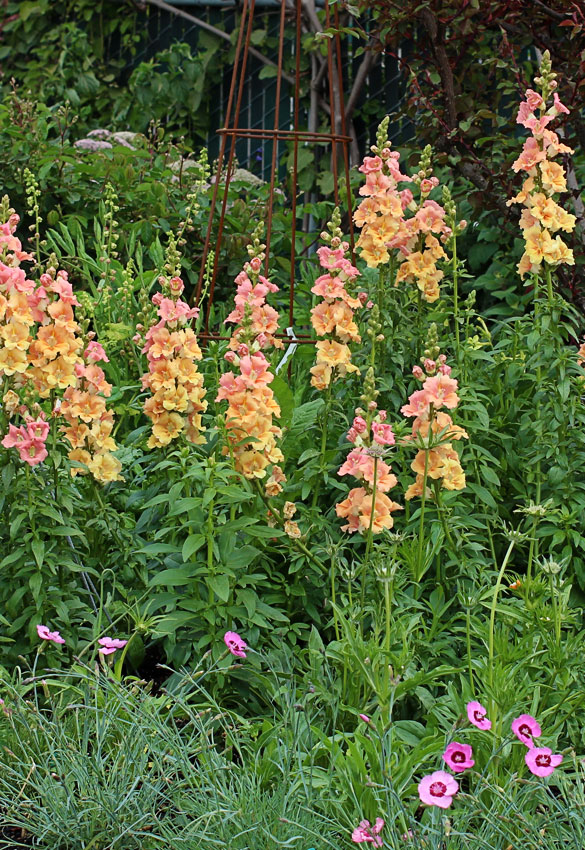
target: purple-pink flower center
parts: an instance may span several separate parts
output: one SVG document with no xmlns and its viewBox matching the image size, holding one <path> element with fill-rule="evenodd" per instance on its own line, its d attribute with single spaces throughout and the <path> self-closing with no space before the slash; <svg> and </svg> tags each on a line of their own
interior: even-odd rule
<svg viewBox="0 0 585 850">
<path fill-rule="evenodd" d="M 429 790 L 432 796 L 441 797 L 445 795 L 446 791 L 446 785 L 442 782 L 435 782 L 430 785 Z"/>
<path fill-rule="evenodd" d="M 474 710 L 474 718 L 477 722 L 481 722 L 485 717 L 485 713 L 479 712 L 481 711 L 476 710 L 475 712 Z"/>
<path fill-rule="evenodd" d="M 525 736 L 530 737 L 532 736 L 532 730 L 528 725 L 524 724 L 523 724 L 518 727 L 518 730 L 520 734 Z"/>
<path fill-rule="evenodd" d="M 536 764 L 540 767 L 549 767 L 551 763 L 550 755 L 542 754 L 537 756 L 535 760 Z"/>
<path fill-rule="evenodd" d="M 453 762 L 457 763 L 461 763 L 465 762 L 466 759 L 464 753 L 461 751 L 457 751 L 452 754 L 451 758 Z"/>
</svg>

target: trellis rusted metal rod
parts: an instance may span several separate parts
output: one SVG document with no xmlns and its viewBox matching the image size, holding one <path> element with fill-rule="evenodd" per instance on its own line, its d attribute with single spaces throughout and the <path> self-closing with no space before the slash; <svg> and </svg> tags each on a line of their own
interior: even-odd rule
<svg viewBox="0 0 585 850">
<path fill-rule="evenodd" d="M 221 139 L 202 258 L 194 301 L 200 307 L 205 276 L 213 240 L 214 259 L 211 267 L 203 331 L 200 336 L 203 341 L 230 339 L 219 332 L 210 331 L 209 326 L 217 280 L 229 193 L 237 142 L 241 140 L 264 140 L 272 143 L 265 233 L 266 255 L 265 272 L 270 268 L 273 218 L 273 200 L 276 189 L 279 143 L 292 144 L 292 166 L 290 179 L 291 216 L 290 287 L 288 301 L 288 324 L 294 329 L 295 283 L 297 259 L 297 226 L 299 159 L 299 145 L 330 146 L 334 202 L 340 204 L 339 166 L 343 164 L 351 246 L 353 251 L 352 201 L 349 168 L 349 146 L 353 140 L 346 128 L 338 10 L 334 10 L 332 21 L 329 5 L 325 3 L 325 27 L 334 25 L 337 33 L 327 39 L 327 65 L 328 75 L 330 132 L 312 132 L 300 128 L 302 0 L 282 0 L 279 11 L 279 37 L 277 58 L 276 97 L 273 126 L 269 128 L 240 127 L 240 114 L 247 75 L 256 0 L 242 0 L 240 22 L 224 124 L 217 132 Z M 290 12 L 294 19 L 294 106 L 288 127 L 281 127 L 281 105 L 282 83 L 291 81 L 291 74 L 284 71 L 287 18 Z M 294 332 L 294 339 L 288 334 L 276 334 L 279 338 L 304 344 L 314 344 L 314 338 Z M 220 208 L 215 239 L 216 212 Z M 220 201 L 222 174 L 224 178 Z"/>
</svg>

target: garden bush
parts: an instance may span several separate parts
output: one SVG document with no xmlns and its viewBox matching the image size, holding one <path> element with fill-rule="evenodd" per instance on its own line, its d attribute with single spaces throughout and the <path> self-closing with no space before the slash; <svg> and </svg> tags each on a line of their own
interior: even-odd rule
<svg viewBox="0 0 585 850">
<path fill-rule="evenodd" d="M 209 321 L 223 339 L 206 339 L 203 323 L 209 303 L 209 263 L 200 304 L 192 304 L 211 183 L 205 155 L 195 165 L 188 183 L 170 181 L 172 156 L 144 141 L 84 152 L 65 146 L 52 162 L 19 162 L 17 147 L 3 147 L 25 187 L 24 210 L 5 196 L 0 212 L 1 540 L 2 689 L 0 811 L 4 845 L 64 848 L 349 847 L 351 842 L 394 847 L 582 847 L 584 679 L 582 608 L 585 588 L 583 467 L 584 445 L 582 316 L 560 291 L 558 271 L 577 263 L 570 244 L 577 222 L 567 202 L 565 165 L 572 151 L 554 130 L 565 111 L 547 53 L 517 115 L 523 134 L 513 166 L 520 256 L 508 257 L 503 286 L 522 291 L 514 310 L 482 312 L 474 280 L 458 247 L 480 230 L 461 218 L 445 169 L 435 174 L 431 147 L 406 164 L 388 140 L 388 117 L 359 170 L 355 252 L 342 227 L 345 211 L 323 202 L 312 210 L 322 222 L 317 250 L 297 257 L 294 331 L 312 333 L 315 345 L 290 345 L 281 333 L 288 303 L 286 255 L 291 225 L 286 184 L 278 198 L 271 257 L 265 254 L 266 185 L 247 191 L 237 179 L 231 194 L 229 256 L 223 258 Z M 154 169 L 141 199 L 127 169 Z M 80 198 L 55 200 L 62 180 Z"/>
</svg>

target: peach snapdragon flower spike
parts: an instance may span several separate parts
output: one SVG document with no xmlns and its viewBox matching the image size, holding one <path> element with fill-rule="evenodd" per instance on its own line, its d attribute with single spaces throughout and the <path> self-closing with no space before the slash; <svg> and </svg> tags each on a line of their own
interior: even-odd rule
<svg viewBox="0 0 585 850">
<path fill-rule="evenodd" d="M 319 390 L 326 390 L 333 381 L 349 373 L 358 371 L 356 366 L 351 363 L 351 351 L 349 343 L 361 342 L 358 328 L 354 318 L 354 311 L 364 303 L 353 291 L 360 273 L 349 258 L 349 244 L 342 240 L 339 209 L 336 208 L 328 225 L 328 231 L 323 231 L 320 238 L 326 243 L 317 250 L 323 273 L 318 277 L 310 291 L 321 299 L 311 311 L 311 323 L 318 337 L 324 338 L 316 343 L 316 363 L 311 369 L 311 385 Z"/>
<path fill-rule="evenodd" d="M 461 427 L 454 424 L 452 418 L 444 409 L 453 410 L 459 405 L 458 382 L 450 377 L 451 367 L 446 364 L 446 355 L 439 355 L 436 347 L 430 352 L 434 357 L 421 357 L 424 369 L 417 365 L 413 369 L 413 374 L 422 384 L 422 388 L 412 393 L 407 404 L 400 409 L 404 416 L 413 418 L 411 434 L 405 438 L 419 449 L 411 467 L 416 474 L 416 481 L 408 487 L 404 497 L 408 500 L 423 495 L 423 488 L 428 488 L 428 479 L 439 482 L 444 490 L 463 490 L 467 484 L 457 451 L 453 448 L 452 441 L 468 437 L 467 433 Z"/>
<path fill-rule="evenodd" d="M 147 357 L 149 370 L 142 378 L 143 388 L 149 389 L 152 394 L 144 403 L 144 412 L 152 420 L 152 433 L 148 442 L 148 448 L 164 447 L 183 434 L 191 444 L 204 443 L 201 415 L 207 408 L 203 378 L 196 365 L 202 356 L 195 332 L 189 323 L 198 315 L 198 308 L 189 306 L 180 296 L 185 288 L 181 277 L 173 276 L 168 280 L 162 275 L 159 279 L 162 289 L 151 298 L 156 307 L 159 321 L 146 332 L 143 351 Z"/>
<path fill-rule="evenodd" d="M 365 535 L 371 530 L 372 534 L 378 534 L 385 529 L 392 529 L 394 522 L 392 513 L 403 508 L 386 494 L 397 485 L 397 478 L 391 471 L 391 466 L 382 459 L 390 446 L 394 445 L 395 439 L 391 426 L 386 422 L 386 411 L 373 409 L 368 412 L 358 408 L 347 438 L 354 446 L 338 471 L 339 476 L 350 475 L 358 480 L 359 486 L 350 490 L 347 498 L 336 505 L 336 512 L 338 516 L 347 520 L 347 524 L 342 526 L 342 530 Z"/>
<path fill-rule="evenodd" d="M 438 178 L 432 175 L 430 146 L 424 149 L 418 169 L 412 178 L 400 171 L 398 152 L 391 150 L 391 143 L 388 139 L 388 118 L 384 118 L 378 129 L 377 142 L 371 149 L 374 156 L 366 156 L 359 169 L 365 176 L 365 182 L 359 191 L 363 199 L 354 215 L 355 225 L 362 230 L 357 245 L 363 260 L 373 269 L 390 262 L 391 256 L 396 256 L 398 263 L 395 286 L 402 282 L 415 284 L 425 301 L 432 303 L 440 297 L 439 284 L 445 274 L 436 264 L 447 257 L 442 245 L 451 236 L 452 230 L 445 222 L 446 213 L 443 206 L 428 196 L 439 186 Z M 418 202 L 410 188 L 399 189 L 400 183 L 411 183 L 418 191 Z"/>
<path fill-rule="evenodd" d="M 18 427 L 12 422 L 2 441 L 4 448 L 16 448 L 22 460 L 32 467 L 42 463 L 47 456 L 46 441 L 50 426 L 42 401 L 50 398 L 53 419 L 64 417 L 68 425 L 60 427 L 70 447 L 68 454 L 70 460 L 82 462 L 88 469 L 73 467 L 71 473 L 90 471 L 95 479 L 103 483 L 120 478 L 121 463 L 112 454 L 117 448 L 111 436 L 114 415 L 107 409 L 105 399 L 111 391 L 102 371 L 96 364 L 98 360 L 108 361 L 104 349 L 91 335 L 86 348 L 73 312 L 78 302 L 65 271 L 49 267 L 37 282 L 28 279 L 20 264 L 33 258 L 23 250 L 20 242 L 14 234 L 20 217 L 11 213 L 0 227 L 0 374 L 9 380 L 10 387 L 3 397 L 3 408 L 10 419 L 20 415 L 25 424 Z M 19 398 L 26 393 L 29 399 L 36 396 L 33 407 L 38 413 L 33 417 Z M 7 198 L 2 201 L 2 212 L 7 212 Z"/>
<path fill-rule="evenodd" d="M 521 153 L 512 166 L 514 172 L 523 172 L 526 176 L 521 191 L 506 203 L 523 205 L 520 222 L 525 242 L 525 251 L 518 266 L 518 271 L 522 279 L 528 273 L 537 274 L 543 269 L 548 272 L 562 264 L 574 265 L 573 253 L 558 232 L 572 233 L 576 222 L 575 216 L 567 212 L 557 203 L 555 196 L 567 191 L 565 172 L 562 164 L 554 161 L 559 155 L 573 153 L 572 149 L 561 142 L 557 133 L 550 129 L 550 124 L 561 115 L 569 112 L 568 108 L 562 104 L 556 91 L 556 75 L 552 72 L 549 52 L 543 54 L 539 76 L 534 80 L 540 91 L 527 89 L 524 100 L 520 105 L 517 122 L 530 131 L 531 135 L 525 142 Z"/>
<path fill-rule="evenodd" d="M 236 278 L 237 289 L 234 308 L 225 321 L 236 325 L 225 358 L 233 369 L 222 375 L 216 401 L 227 400 L 228 406 L 225 417 L 228 445 L 221 451 L 232 456 L 236 470 L 249 479 L 266 479 L 266 496 L 274 496 L 281 492 L 285 477 L 279 464 L 285 459 L 277 443 L 282 431 L 272 420 L 280 415 L 280 408 L 269 385 L 275 379 L 263 350 L 273 347 L 281 347 L 283 343 L 274 336 L 278 329 L 278 314 L 266 301 L 266 295 L 278 291 L 278 287 L 260 273 L 265 257 L 258 229 L 248 250 L 250 259 Z"/>
</svg>

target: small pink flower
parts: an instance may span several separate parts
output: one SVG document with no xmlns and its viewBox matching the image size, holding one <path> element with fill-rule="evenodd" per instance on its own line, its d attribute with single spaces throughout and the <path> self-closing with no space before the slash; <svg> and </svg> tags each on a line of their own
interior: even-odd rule
<svg viewBox="0 0 585 850">
<path fill-rule="evenodd" d="M 527 714 L 523 714 L 514 719 L 511 726 L 513 734 L 523 743 L 531 749 L 534 745 L 532 738 L 541 736 L 541 728 L 535 718 Z"/>
<path fill-rule="evenodd" d="M 391 425 L 384 423 L 374 421 L 372 424 L 372 434 L 375 442 L 381 445 L 393 445 L 395 442 L 395 438 Z"/>
<path fill-rule="evenodd" d="M 453 796 L 458 792 L 459 786 L 457 782 L 451 775 L 444 771 L 440 770 L 424 777 L 418 785 L 419 796 L 422 802 L 428 805 L 433 805 L 445 809 L 451 805 Z"/>
<path fill-rule="evenodd" d="M 29 421 L 26 426 L 28 434 L 30 435 L 31 440 L 43 442 L 47 439 L 50 429 L 49 423 L 44 420 L 39 418 L 40 419 Z"/>
<path fill-rule="evenodd" d="M 474 766 L 475 762 L 472 758 L 472 746 L 460 743 L 455 741 L 449 744 L 443 754 L 443 759 L 450 768 L 455 772 L 461 772 Z"/>
<path fill-rule="evenodd" d="M 224 641 L 231 654 L 237 657 L 245 658 L 247 646 L 246 642 L 235 632 L 227 631 L 224 636 Z"/>
<path fill-rule="evenodd" d="M 377 818 L 373 827 L 367 819 L 360 822 L 359 826 L 354 829 L 352 835 L 352 841 L 355 843 L 372 843 L 375 847 L 379 847 L 383 846 L 383 842 L 379 835 L 384 825 L 384 820 L 381 818 Z"/>
<path fill-rule="evenodd" d="M 426 378 L 421 367 L 417 365 L 415 365 L 412 370 L 412 373 L 414 377 L 418 380 L 423 380 Z"/>
<path fill-rule="evenodd" d="M 180 296 L 184 289 L 184 284 L 181 278 L 175 276 L 170 279 L 169 283 L 169 287 L 172 294 L 176 296 Z"/>
<path fill-rule="evenodd" d="M 569 115 L 570 111 L 560 100 L 558 95 L 555 91 L 553 95 L 554 103 L 554 107 L 557 114 L 563 113 Z"/>
<path fill-rule="evenodd" d="M 553 754 L 551 749 L 547 747 L 540 748 L 532 747 L 527 752 L 525 756 L 525 762 L 531 772 L 535 775 L 541 777 L 550 776 L 561 763 L 564 757 L 560 754 Z"/>
<path fill-rule="evenodd" d="M 487 731 L 491 729 L 492 723 L 486 716 L 487 712 L 484 706 L 476 701 L 471 701 L 466 705 L 468 719 L 472 724 L 481 730 Z"/>
<path fill-rule="evenodd" d="M 364 433 L 367 429 L 367 423 L 365 419 L 360 416 L 356 416 L 353 421 L 352 428 L 359 434 Z"/>
<path fill-rule="evenodd" d="M 103 347 L 100 343 L 94 341 L 90 341 L 87 346 L 83 354 L 84 359 L 96 362 L 110 362 Z"/>
<path fill-rule="evenodd" d="M 65 644 L 65 640 L 61 637 L 58 631 L 51 632 L 46 626 L 39 624 L 36 627 L 38 636 L 42 640 L 59 644 Z"/>
<path fill-rule="evenodd" d="M 114 653 L 118 649 L 124 648 L 128 642 L 127 640 L 119 639 L 115 639 L 106 636 L 97 640 L 100 645 L 98 652 L 105 656 Z"/>
<path fill-rule="evenodd" d="M 26 445 L 23 444 L 18 448 L 20 459 L 24 462 L 28 463 L 31 467 L 43 462 L 48 455 L 47 450 L 43 441 L 32 440 L 31 442 Z"/>
<path fill-rule="evenodd" d="M 358 715 L 361 720 L 366 723 L 370 723 L 371 721 L 370 717 L 365 714 L 360 713 L 359 715 Z"/>
</svg>

